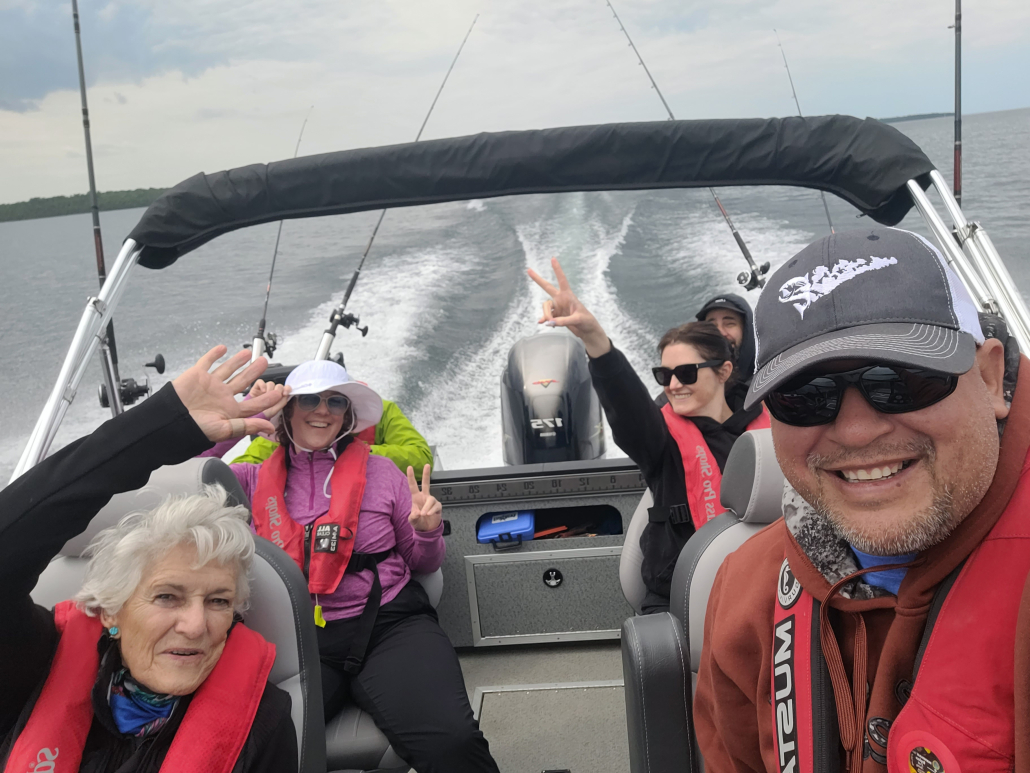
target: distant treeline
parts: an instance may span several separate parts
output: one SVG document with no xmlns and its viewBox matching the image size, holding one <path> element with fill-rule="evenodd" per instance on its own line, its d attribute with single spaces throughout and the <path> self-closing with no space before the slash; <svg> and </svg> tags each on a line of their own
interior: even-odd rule
<svg viewBox="0 0 1030 773">
<path fill-rule="evenodd" d="M 939 112 L 933 113 L 916 114 L 894 117 L 879 119 L 886 123 L 894 123 L 910 121 L 944 117 L 949 117 L 954 116 L 954 112 Z"/>
<path fill-rule="evenodd" d="M 44 198 L 33 198 L 27 201 L 8 204 L 0 204 L 0 222 L 43 218 L 90 212 L 91 205 L 89 194 Z M 104 211 L 132 208 L 147 207 L 163 193 L 166 189 L 148 188 L 131 190 L 104 192 L 98 193 L 99 210 Z"/>
</svg>

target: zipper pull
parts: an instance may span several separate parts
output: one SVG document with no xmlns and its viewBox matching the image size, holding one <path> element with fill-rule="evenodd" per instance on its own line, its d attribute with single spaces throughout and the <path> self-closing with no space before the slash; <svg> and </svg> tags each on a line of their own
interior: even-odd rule
<svg viewBox="0 0 1030 773">
<path fill-rule="evenodd" d="M 314 620 L 317 627 L 323 628 L 327 625 L 322 613 L 322 607 L 318 602 L 318 598 L 316 594 L 316 603 L 314 609 Z"/>
</svg>

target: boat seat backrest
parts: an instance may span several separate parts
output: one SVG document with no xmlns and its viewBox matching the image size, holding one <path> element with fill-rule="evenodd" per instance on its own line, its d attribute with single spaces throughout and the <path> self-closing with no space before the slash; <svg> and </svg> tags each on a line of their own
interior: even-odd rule
<svg viewBox="0 0 1030 773">
<path fill-rule="evenodd" d="M 747 432 L 735 442 L 722 473 L 721 502 L 728 511 L 714 518 L 690 537 L 679 556 L 672 580 L 670 612 L 629 618 L 622 627 L 622 650 L 631 773 L 701 773 L 704 769 L 693 728 L 692 701 L 700 659 L 707 602 L 718 568 L 725 557 L 759 529 L 779 517 L 783 478 L 776 462 L 769 429 Z"/>
<path fill-rule="evenodd" d="M 268 680 L 291 695 L 292 714 L 297 733 L 300 773 L 325 773 L 326 756 L 319 659 L 315 629 L 306 582 L 300 569 L 286 553 L 266 540 L 256 537 L 256 552 L 252 572 L 250 607 L 244 615 L 246 624 L 276 646 L 276 659 Z M 250 506 L 244 492 L 232 471 L 219 459 L 203 458 L 156 470 L 142 489 L 117 495 L 94 518 L 85 532 L 69 541 L 41 575 L 32 595 L 37 604 L 49 607 L 74 595 L 81 586 L 87 561 L 81 554 L 94 536 L 103 529 L 116 523 L 127 514 L 153 508 L 168 495 L 187 495 L 200 493 L 205 485 L 219 483 L 227 490 L 232 501 Z"/>
<path fill-rule="evenodd" d="M 648 510 L 653 504 L 653 498 L 650 490 L 645 490 L 637 506 L 625 531 L 623 548 L 620 557 L 619 571 L 621 589 L 626 600 L 637 614 L 641 613 L 642 605 L 647 591 L 640 572 L 643 556 L 640 546 L 640 540 L 643 531 L 648 522 Z"/>
<path fill-rule="evenodd" d="M 671 585 L 671 612 L 680 620 L 688 647 L 691 670 L 696 674 L 702 648 L 705 616 L 709 596 L 718 570 L 725 558 L 754 534 L 780 517 L 784 478 L 776 459 L 770 429 L 746 431 L 735 443 L 725 465 L 720 500 L 727 511 L 708 522 L 689 539 L 678 559 Z"/>
</svg>

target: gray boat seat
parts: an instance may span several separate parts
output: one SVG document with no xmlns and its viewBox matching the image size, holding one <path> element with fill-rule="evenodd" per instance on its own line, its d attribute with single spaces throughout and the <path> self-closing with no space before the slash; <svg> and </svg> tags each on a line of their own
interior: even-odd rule
<svg viewBox="0 0 1030 773">
<path fill-rule="evenodd" d="M 671 584 L 670 613 L 630 618 L 622 625 L 622 648 L 631 772 L 636 773 L 698 773 L 704 769 L 693 730 L 692 702 L 703 643 L 705 612 L 715 576 L 725 557 L 760 530 L 780 517 L 784 479 L 776 460 L 770 429 L 747 431 L 734 444 L 723 471 L 720 500 L 726 511 L 708 522 L 689 539 L 678 558 Z"/>
<path fill-rule="evenodd" d="M 650 490 L 645 490 L 625 531 L 624 542 L 620 558 L 619 571 L 621 588 L 626 600 L 639 616 L 646 593 L 646 589 L 641 576 L 641 567 L 643 556 L 640 546 L 640 539 L 643 531 L 648 522 L 648 510 L 653 504 L 653 498 Z"/>
<path fill-rule="evenodd" d="M 257 537 L 250 606 L 245 616 L 246 624 L 276 646 L 276 659 L 268 680 L 289 693 L 292 700 L 292 714 L 297 732 L 300 773 L 325 773 L 326 754 L 317 640 L 306 582 L 301 571 L 285 552 L 266 540 Z M 236 502 L 247 505 L 248 501 L 234 474 L 222 461 L 212 458 L 201 458 L 156 470 L 142 490 L 115 495 L 93 520 L 85 532 L 69 541 L 41 575 L 32 593 L 34 602 L 48 608 L 74 595 L 81 586 L 87 561 L 81 554 L 92 538 L 101 530 L 116 523 L 128 513 L 154 508 L 168 494 L 185 495 L 200 493 L 205 484 L 220 483 Z"/>
</svg>

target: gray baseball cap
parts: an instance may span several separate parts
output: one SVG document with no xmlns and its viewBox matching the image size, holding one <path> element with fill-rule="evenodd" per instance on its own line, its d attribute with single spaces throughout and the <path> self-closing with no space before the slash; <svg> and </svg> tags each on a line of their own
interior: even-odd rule
<svg viewBox="0 0 1030 773">
<path fill-rule="evenodd" d="M 757 366 L 744 405 L 751 407 L 779 385 L 810 366 L 830 360 L 862 358 L 955 374 L 966 373 L 974 363 L 976 345 L 984 342 L 976 306 L 963 284 L 947 265 L 937 247 L 916 233 L 894 228 L 880 227 L 871 229 L 842 232 L 814 242 L 778 268 L 769 279 L 756 307 L 755 326 L 758 343 Z"/>
</svg>

